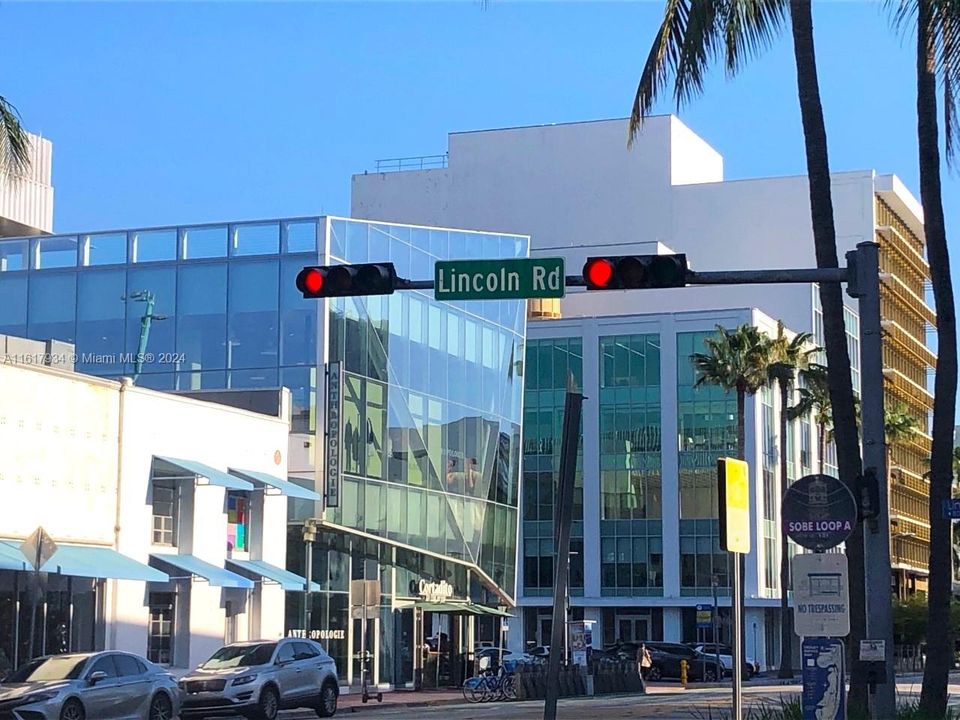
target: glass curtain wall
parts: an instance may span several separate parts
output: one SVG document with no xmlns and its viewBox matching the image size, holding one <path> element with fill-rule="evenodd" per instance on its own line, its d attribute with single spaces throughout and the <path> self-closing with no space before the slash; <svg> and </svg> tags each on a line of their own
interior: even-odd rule
<svg viewBox="0 0 960 720">
<path fill-rule="evenodd" d="M 697 376 L 691 358 L 694 353 L 707 351 L 703 340 L 713 334 L 708 332 L 677 333 L 678 413 L 680 520 L 681 596 L 709 596 L 712 591 L 712 581 L 715 576 L 722 594 L 728 594 L 731 576 L 727 555 L 719 546 L 718 502 L 716 484 L 716 459 L 723 456 L 736 457 L 737 447 L 736 429 L 737 421 L 736 399 L 717 386 L 707 385 L 695 387 Z"/>
<path fill-rule="evenodd" d="M 581 338 L 554 338 L 527 341 L 524 398 L 524 434 L 523 571 L 524 594 L 528 596 L 552 596 L 554 577 L 555 541 L 555 499 L 559 478 L 562 426 L 566 391 L 569 386 L 583 389 L 583 351 Z M 572 518 L 570 556 L 570 590 L 573 595 L 583 595 L 583 454 L 581 441 L 578 451 Z"/>
<path fill-rule="evenodd" d="M 660 336 L 655 334 L 600 337 L 600 388 L 601 594 L 626 596 L 663 595 L 662 501 L 660 371 Z"/>
</svg>

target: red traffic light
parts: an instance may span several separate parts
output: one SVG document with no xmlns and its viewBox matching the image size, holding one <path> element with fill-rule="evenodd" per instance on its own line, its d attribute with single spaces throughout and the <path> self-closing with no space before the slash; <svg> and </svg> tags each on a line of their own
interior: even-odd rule
<svg viewBox="0 0 960 720">
<path fill-rule="evenodd" d="M 686 285 L 686 279 L 688 268 L 685 254 L 672 254 L 670 255 L 641 255 L 598 257 L 588 257 L 583 267 L 582 277 L 587 290 L 638 289 L 682 287 Z"/>
<path fill-rule="evenodd" d="M 589 288 L 606 288 L 613 277 L 614 271 L 614 264 L 605 258 L 593 258 L 588 260 L 584 267 L 583 276 Z"/>
<path fill-rule="evenodd" d="M 393 263 L 369 263 L 365 264 L 322 266 L 310 266 L 302 269 L 296 279 L 296 286 L 305 298 L 318 298 L 393 294 L 397 275 Z"/>
</svg>

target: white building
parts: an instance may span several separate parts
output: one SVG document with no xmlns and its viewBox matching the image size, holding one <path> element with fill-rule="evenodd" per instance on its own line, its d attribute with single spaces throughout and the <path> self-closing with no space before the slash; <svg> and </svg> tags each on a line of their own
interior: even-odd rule
<svg viewBox="0 0 960 720">
<path fill-rule="evenodd" d="M 54 191 L 52 185 L 52 142 L 33 134 L 28 134 L 30 141 L 30 166 L 27 172 L 19 177 L 0 171 L 0 237 L 7 237 L 48 233 L 52 232 Z M 6 262 L 6 258 L 0 255 L 0 263 Z M 8 269 L 0 266 L 0 271 Z"/>
<path fill-rule="evenodd" d="M 448 225 L 531 234 L 531 255 L 565 257 L 568 274 L 578 274 L 586 256 L 683 251 L 696 270 L 815 267 L 807 178 L 802 176 L 725 181 L 722 156 L 673 116 L 651 117 L 631 151 L 626 148 L 627 120 L 612 120 L 450 134 L 446 168 L 354 175 L 352 189 L 352 215 L 402 222 Z M 833 203 L 840 254 L 867 240 L 881 244 L 882 312 L 887 330 L 884 355 L 888 402 L 903 402 L 925 426 L 932 400 L 926 376 L 936 357 L 926 346 L 925 330 L 936 320 L 924 297 L 929 270 L 924 257 L 922 215 L 919 203 L 895 176 L 865 171 L 833 175 Z M 569 292 L 558 310 L 545 303 L 531 303 L 531 317 L 550 318 L 529 323 L 530 339 L 556 333 L 575 318 L 597 318 L 597 323 L 635 322 L 622 316 L 637 313 L 679 313 L 753 307 L 770 318 L 782 319 L 788 328 L 821 336 L 819 300 L 813 285 L 685 288 L 652 292 Z M 893 556 L 898 585 L 905 593 L 924 586 L 928 553 L 927 488 L 923 475 L 930 438 L 923 432 L 912 442 L 894 447 L 896 485 L 892 492 Z M 777 557 L 779 540 L 772 528 L 749 561 L 747 606 L 757 609 L 776 602 L 778 580 L 764 584 L 764 547 L 771 542 L 767 555 Z M 663 596 L 617 595 L 623 608 L 664 605 L 663 638 L 694 640 L 672 610 L 665 558 Z M 846 297 L 855 386 L 859 386 L 858 320 L 854 301 Z M 596 484 L 602 458 L 584 449 L 585 492 Z M 782 486 L 778 470 L 758 484 L 761 464 L 751 464 L 756 494 Z M 585 513 L 586 570 L 598 557 L 588 547 L 596 541 L 593 511 Z M 775 615 L 770 611 L 761 623 L 754 611 L 747 623 L 747 647 L 752 651 L 751 624 L 757 622 L 760 633 Z M 672 442 L 663 444 L 662 467 L 665 490 L 673 480 L 667 458 Z M 816 441 L 795 449 L 807 460 L 802 466 L 819 469 L 812 459 Z M 597 607 L 610 598 L 592 597 L 588 580 L 583 603 Z M 755 460 L 762 434 L 748 435 L 748 451 Z M 527 586 L 519 590 L 521 605 L 533 601 Z M 685 598 L 683 604 L 710 602 L 702 595 Z M 663 513 L 675 512 L 664 491 Z M 836 472 L 828 451 L 825 470 Z M 663 416 L 664 437 L 673 430 Z M 602 631 L 608 640 L 612 617 Z M 774 426 L 769 442 L 779 443 Z M 664 414 L 669 407 L 664 383 Z M 767 641 L 768 657 L 776 640 Z"/>
<path fill-rule="evenodd" d="M 138 653 L 175 669 L 199 664 L 225 642 L 260 637 L 281 637 L 284 630 L 285 590 L 303 590 L 304 579 L 286 571 L 286 528 L 288 497 L 316 500 L 315 494 L 286 481 L 290 402 L 288 390 L 274 391 L 269 415 L 150 390 L 42 366 L 44 342 L 32 350 L 22 341 L 0 366 L 0 489 L 6 504 L 0 519 L 0 662 L 7 665 L 23 662 L 31 652 L 30 607 L 37 605 L 32 654 L 114 648 Z M 41 592 L 34 592 L 33 574 L 21 551 L 21 542 L 41 526 L 58 548 L 40 570 Z"/>
</svg>

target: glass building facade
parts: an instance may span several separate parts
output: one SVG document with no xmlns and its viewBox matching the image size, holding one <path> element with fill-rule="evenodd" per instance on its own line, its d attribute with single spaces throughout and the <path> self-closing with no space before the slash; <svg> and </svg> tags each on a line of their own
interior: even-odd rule
<svg viewBox="0 0 960 720">
<path fill-rule="evenodd" d="M 456 619 L 414 615 L 420 580 L 449 583 L 454 598 L 489 607 L 514 604 L 516 577 L 525 315 L 525 301 L 435 302 L 430 291 L 406 291 L 387 296 L 305 300 L 295 287 L 295 275 L 306 265 L 392 261 L 400 278 L 431 279 L 435 260 L 527 257 L 527 237 L 406 226 L 327 217 L 307 217 L 270 221 L 170 227 L 0 240 L 0 333 L 76 344 L 76 370 L 104 377 L 133 376 L 137 350 L 145 340 L 145 354 L 137 385 L 175 391 L 286 387 L 292 392 L 291 468 L 302 481 L 318 477 L 315 459 L 325 434 L 317 403 L 324 397 L 325 363 L 341 361 L 344 374 L 342 483 L 340 506 L 326 509 L 302 502 L 291 503 L 288 568 L 304 574 L 302 519 L 312 516 L 320 519 L 321 535 L 314 547 L 313 577 L 323 590 L 311 595 L 311 631 L 320 632 L 346 679 L 359 680 L 352 659 L 366 641 L 380 682 L 409 683 L 422 663 L 415 657 L 414 638 L 434 631 L 467 636 Z M 352 623 L 348 596 L 351 579 L 379 579 L 381 607 L 364 639 Z M 303 594 L 288 593 L 288 628 L 302 630 Z M 492 617 L 478 617 L 470 632 L 490 634 Z"/>
</svg>

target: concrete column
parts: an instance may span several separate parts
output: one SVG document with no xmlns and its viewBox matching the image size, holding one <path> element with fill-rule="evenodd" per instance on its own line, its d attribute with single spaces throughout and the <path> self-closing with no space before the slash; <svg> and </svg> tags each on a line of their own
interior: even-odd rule
<svg viewBox="0 0 960 720">
<path fill-rule="evenodd" d="M 665 642 L 682 642 L 682 619 L 681 608 L 677 607 L 665 607 L 663 610 L 663 638 Z"/>
</svg>

